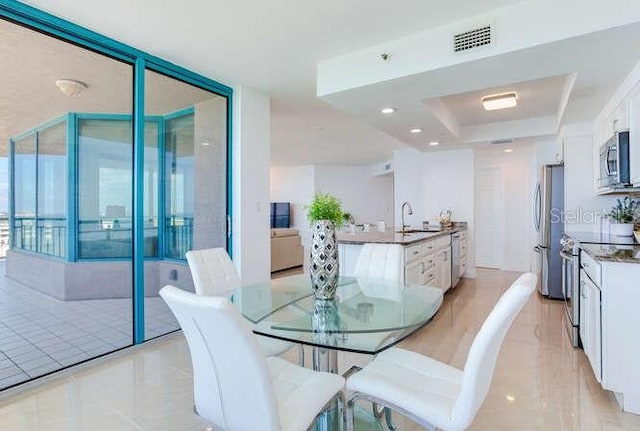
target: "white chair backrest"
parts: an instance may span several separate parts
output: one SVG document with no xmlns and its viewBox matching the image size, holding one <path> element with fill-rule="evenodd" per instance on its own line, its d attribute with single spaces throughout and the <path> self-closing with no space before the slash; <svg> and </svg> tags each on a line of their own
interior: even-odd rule
<svg viewBox="0 0 640 431">
<path fill-rule="evenodd" d="M 160 289 L 160 294 L 171 309 L 180 324 L 189 346 L 193 368 L 195 406 L 198 414 L 221 429 L 230 430 L 255 430 L 280 431 L 279 412 L 274 390 L 267 364 L 253 335 L 243 322 L 243 318 L 238 311 L 225 297 L 202 297 L 170 285 Z"/>
<path fill-rule="evenodd" d="M 403 279 L 403 248 L 398 244 L 382 244 L 368 243 L 363 246 L 357 261 L 354 272 L 354 276 L 358 278 L 378 279 L 383 280 L 399 282 Z"/>
<path fill-rule="evenodd" d="M 241 287 L 241 281 L 234 264 L 224 248 L 210 248 L 212 249 L 192 250 L 187 252 L 186 256 L 190 269 L 193 278 L 195 290 L 198 295 L 211 296 L 220 295 L 229 290 Z"/>
<path fill-rule="evenodd" d="M 505 336 L 515 318 L 528 300 L 536 287 L 537 279 L 536 274 L 528 273 L 519 277 L 502 296 L 485 321 L 474 340 L 466 361 L 460 394 L 453 409 L 451 420 L 459 429 L 465 429 L 469 426 L 485 399 L 490 386 L 499 352 Z"/>
</svg>

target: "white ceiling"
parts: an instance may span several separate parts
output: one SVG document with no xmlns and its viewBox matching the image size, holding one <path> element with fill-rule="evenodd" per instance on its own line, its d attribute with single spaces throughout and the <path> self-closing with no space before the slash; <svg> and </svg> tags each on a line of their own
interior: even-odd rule
<svg viewBox="0 0 640 431">
<path fill-rule="evenodd" d="M 470 126 L 503 121 L 514 121 L 556 115 L 559 105 L 566 76 L 552 77 L 500 86 L 446 96 L 439 98 L 458 121 L 461 126 Z M 518 96 L 517 108 L 491 111 L 486 111 L 483 107 L 481 101 L 482 97 L 507 92 L 516 92 Z"/>
<path fill-rule="evenodd" d="M 9 138 L 69 112 L 108 113 L 124 113 L 129 115 L 132 111 L 133 71 L 131 66 L 14 24 L 0 20 L 0 56 L 3 60 L 0 87 L 0 154 L 5 154 Z M 148 115 L 163 115 L 218 96 L 201 89 L 147 70 L 146 111 Z M 87 89 L 73 99 L 61 93 L 54 83 L 58 79 L 74 79 L 86 83 Z"/>
<path fill-rule="evenodd" d="M 640 22 L 493 56 L 489 56 L 458 64 L 326 95 L 323 99 L 385 132 L 406 144 L 424 151 L 439 151 L 497 139 L 555 135 L 562 124 L 592 121 L 639 59 L 637 43 L 640 38 Z M 518 107 L 500 112 L 484 113 L 478 100 L 479 96 L 504 91 L 518 91 L 523 99 Z M 398 111 L 392 115 L 382 115 L 379 110 L 384 106 L 394 106 Z M 565 86 L 568 90 L 568 104 L 561 103 Z M 416 135 L 409 132 L 414 127 L 424 128 L 424 132 Z M 442 144 L 431 148 L 428 143 L 435 140 Z"/>
<path fill-rule="evenodd" d="M 327 0 L 320 1 L 280 0 L 265 1 L 247 0 L 222 1 L 184 0 L 180 2 L 159 2 L 155 0 L 86 0 L 80 2 L 76 0 L 26 0 L 32 5 L 230 85 L 243 85 L 259 89 L 273 96 L 272 164 L 362 163 L 389 158 L 394 149 L 403 145 L 396 139 L 361 120 L 352 117 L 316 98 L 316 65 L 323 60 L 418 31 L 452 22 L 503 6 L 520 2 L 521 0 Z"/>
<path fill-rule="evenodd" d="M 499 137 L 522 137 L 547 134 L 561 122 L 591 120 L 638 59 L 636 40 L 640 40 L 639 26 L 627 26 L 547 43 L 532 44 L 529 48 L 473 60 L 325 96 L 322 101 L 316 97 L 316 68 L 319 63 L 394 40 L 401 44 L 409 35 L 429 29 L 441 28 L 484 13 L 536 5 L 552 14 L 552 1 L 522 0 L 326 0 L 318 3 L 293 0 L 259 1 L 255 0 L 158 2 L 153 0 L 84 0 L 27 0 L 32 5 L 230 85 L 243 85 L 256 88 L 272 96 L 272 164 L 367 164 L 389 158 L 394 149 L 408 145 L 428 150 L 427 142 L 434 139 L 444 142 L 438 149 L 452 148 Z M 489 115 L 473 110 L 469 100 L 486 91 L 517 87 L 524 96 L 520 110 Z M 515 29 L 522 34 L 543 33 L 549 21 Z M 390 104 L 400 109 L 394 116 L 381 116 L 378 108 Z M 569 86 L 571 96 L 566 107 L 556 90 Z M 407 133 L 411 127 L 422 127 L 426 131 L 418 136 Z M 591 31 L 606 27 L 594 25 Z"/>
</svg>

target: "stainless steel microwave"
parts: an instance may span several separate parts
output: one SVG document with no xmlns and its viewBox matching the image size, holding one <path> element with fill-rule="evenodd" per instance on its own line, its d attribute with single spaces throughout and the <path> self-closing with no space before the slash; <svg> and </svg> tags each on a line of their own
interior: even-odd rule
<svg viewBox="0 0 640 431">
<path fill-rule="evenodd" d="M 631 185 L 630 179 L 629 140 L 629 131 L 618 132 L 604 144 L 600 148 L 600 188 L 606 188 L 626 187 Z"/>
</svg>

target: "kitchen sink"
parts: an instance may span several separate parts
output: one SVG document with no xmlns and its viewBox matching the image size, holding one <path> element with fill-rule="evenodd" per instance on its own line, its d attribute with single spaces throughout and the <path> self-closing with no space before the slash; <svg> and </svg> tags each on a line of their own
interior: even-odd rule
<svg viewBox="0 0 640 431">
<path fill-rule="evenodd" d="M 395 232 L 398 233 L 402 233 L 406 234 L 417 233 L 428 233 L 439 232 L 442 230 L 438 229 L 407 229 L 403 231 L 401 230 Z"/>
</svg>

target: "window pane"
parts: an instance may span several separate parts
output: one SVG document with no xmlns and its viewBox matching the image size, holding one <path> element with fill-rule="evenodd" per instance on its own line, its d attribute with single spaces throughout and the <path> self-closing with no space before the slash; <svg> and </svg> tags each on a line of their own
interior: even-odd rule
<svg viewBox="0 0 640 431">
<path fill-rule="evenodd" d="M 37 252 L 60 257 L 66 256 L 66 246 L 67 178 L 66 120 L 38 132 L 38 188 L 37 231 Z"/>
<path fill-rule="evenodd" d="M 132 256 L 132 165 L 133 161 L 132 132 L 131 120 L 88 120 L 80 119 L 79 124 L 79 144 L 78 157 L 79 199 L 78 254 L 80 258 L 126 258 Z"/>
<path fill-rule="evenodd" d="M 0 71 L 1 117 L 0 122 L 0 156 L 9 155 L 8 166 L 13 167 L 13 178 L 5 177 L 13 201 L 4 207 L 5 195 L 0 196 L 0 330 L 0 356 L 6 364 L 0 377 L 0 390 L 132 344 L 133 325 L 131 243 L 131 131 L 133 66 L 21 26 L 0 19 L 0 57 L 4 66 Z M 7 234 L 2 215 L 14 209 L 10 230 L 13 244 L 4 257 L 3 241 Z M 2 167 L 0 163 L 0 194 L 4 189 Z M 109 256 L 78 261 L 85 256 Z M 127 121 L 93 121 L 97 118 Z M 7 151 L 8 142 L 13 142 L 11 152 Z M 78 94 L 68 91 L 74 86 Z"/>
<path fill-rule="evenodd" d="M 193 292 L 193 282 L 185 257 L 186 252 L 193 249 L 217 247 L 226 247 L 226 201 L 227 179 L 226 165 L 227 149 L 227 100 L 219 95 L 151 71 L 146 71 L 145 114 L 160 121 L 162 132 L 157 136 L 146 136 L 145 147 L 145 161 L 150 171 L 155 159 L 156 144 L 160 146 L 161 163 L 158 202 L 160 232 L 158 260 L 145 262 L 146 287 L 145 312 L 146 337 L 151 338 L 179 328 L 170 311 L 157 295 L 158 289 L 169 283 Z M 157 196 L 145 196 L 145 202 L 150 206 L 150 200 Z"/>
<path fill-rule="evenodd" d="M 34 133 L 15 142 L 14 157 L 13 163 L 14 167 L 14 206 L 15 210 L 13 239 L 15 248 L 32 251 L 36 250 L 35 220 L 36 208 L 36 134 Z"/>
</svg>

